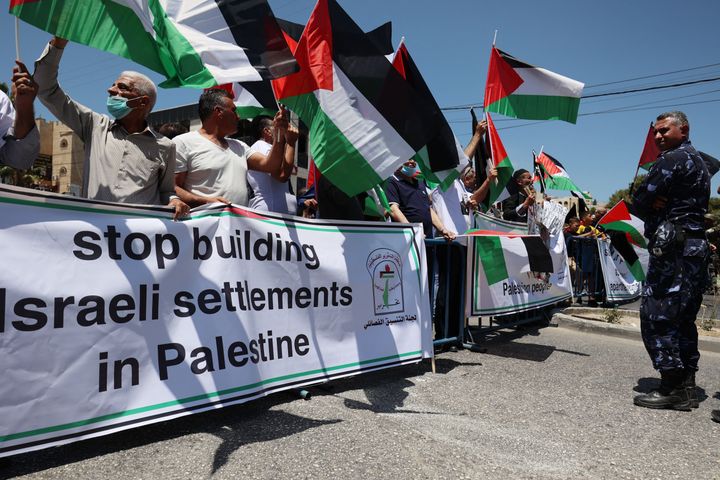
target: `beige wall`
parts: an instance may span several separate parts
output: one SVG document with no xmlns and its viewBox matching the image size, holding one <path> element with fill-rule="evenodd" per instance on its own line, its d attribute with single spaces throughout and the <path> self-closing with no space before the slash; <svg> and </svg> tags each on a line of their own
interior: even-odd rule
<svg viewBox="0 0 720 480">
<path fill-rule="evenodd" d="M 82 186 L 84 155 L 84 147 L 82 141 L 66 126 L 59 122 L 53 122 L 54 125 L 52 139 L 53 163 L 53 168 L 52 177 L 57 186 L 57 192 L 62 194 L 69 193 L 78 195 Z"/>
</svg>

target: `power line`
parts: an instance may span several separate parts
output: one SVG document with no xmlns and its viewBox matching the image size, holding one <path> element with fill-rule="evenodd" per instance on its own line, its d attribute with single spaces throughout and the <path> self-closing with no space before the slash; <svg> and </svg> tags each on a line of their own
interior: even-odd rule
<svg viewBox="0 0 720 480">
<path fill-rule="evenodd" d="M 582 96 L 581 99 L 620 95 L 630 93 L 650 91 L 671 88 L 675 88 L 685 86 L 711 82 L 720 80 L 720 77 L 709 78 L 686 82 L 677 83 L 673 84 L 656 86 L 628 90 L 615 92 L 611 92 Z"/>
<path fill-rule="evenodd" d="M 581 99 L 604 97 L 633 93 L 651 91 L 672 88 L 677 88 L 685 86 L 693 85 L 712 82 L 720 80 L 720 77 L 714 77 L 697 80 L 671 84 L 648 87 L 614 92 L 610 92 L 590 95 L 581 97 Z M 467 110 L 471 108 L 482 108 L 482 104 L 465 104 L 467 105 L 462 105 L 450 107 L 441 107 L 440 109 L 444 111 Z"/>
<path fill-rule="evenodd" d="M 601 86 L 605 86 L 628 82 L 632 81 L 645 79 L 685 72 L 697 70 L 711 67 L 720 66 L 720 63 L 714 63 L 705 65 L 667 72 L 636 77 L 628 79 L 609 82 L 585 86 L 585 89 L 589 89 L 596 88 Z"/>
</svg>

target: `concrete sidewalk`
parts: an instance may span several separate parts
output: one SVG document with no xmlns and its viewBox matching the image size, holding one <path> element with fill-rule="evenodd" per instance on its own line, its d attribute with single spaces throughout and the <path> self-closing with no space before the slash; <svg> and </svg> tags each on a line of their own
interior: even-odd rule
<svg viewBox="0 0 720 480">
<path fill-rule="evenodd" d="M 554 313 L 552 317 L 552 323 L 560 327 L 573 329 L 579 331 L 596 333 L 615 337 L 641 341 L 639 313 L 635 311 L 618 309 L 623 323 L 609 323 L 602 320 L 603 314 L 611 309 L 570 307 Z M 720 337 L 705 335 L 700 331 L 698 346 L 701 351 L 720 353 Z"/>
</svg>

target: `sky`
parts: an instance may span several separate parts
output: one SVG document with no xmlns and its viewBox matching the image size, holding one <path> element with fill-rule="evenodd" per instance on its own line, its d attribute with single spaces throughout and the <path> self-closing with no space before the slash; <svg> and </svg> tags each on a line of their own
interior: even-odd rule
<svg viewBox="0 0 720 480">
<path fill-rule="evenodd" d="M 720 77 L 720 2 L 708 0 L 673 1 L 611 0 L 596 2 L 577 0 L 528 1 L 436 0 L 338 0 L 345 10 L 365 31 L 392 20 L 394 45 L 404 36 L 406 45 L 441 107 L 481 105 L 493 37 L 497 30 L 497 47 L 519 59 L 586 83 L 584 95 L 616 92 Z M 684 110 L 691 123 L 690 137 L 695 147 L 720 159 L 720 143 L 712 115 L 720 109 L 720 79 L 686 86 L 582 100 L 577 125 L 556 121 L 535 122 L 492 115 L 514 168 L 532 168 L 532 150 L 547 152 L 564 164 L 574 182 L 602 202 L 632 180 L 650 123 L 661 111 Z M 163 77 L 125 59 L 73 43 L 66 48 L 60 70 L 59 83 L 71 97 L 97 111 L 105 113 L 106 90 L 122 70 L 140 70 L 159 83 Z M 5 13 L 0 18 L 0 81 L 9 82 L 15 57 L 15 17 Z M 19 34 L 21 58 L 30 65 L 38 57 L 51 35 L 21 22 Z M 277 17 L 305 24 L 316 0 L 269 0 Z M 182 88 L 160 90 L 156 110 L 197 102 L 200 91 Z M 472 135 L 468 108 L 443 111 L 461 144 L 466 144 Z M 55 118 L 37 101 L 35 115 L 51 120 Z M 720 173 L 712 181 L 714 196 L 720 182 Z M 567 193 L 550 192 L 558 197 Z"/>
</svg>

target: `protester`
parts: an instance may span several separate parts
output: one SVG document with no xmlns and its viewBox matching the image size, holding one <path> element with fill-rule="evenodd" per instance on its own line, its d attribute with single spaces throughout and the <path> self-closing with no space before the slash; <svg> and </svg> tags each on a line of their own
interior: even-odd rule
<svg viewBox="0 0 720 480">
<path fill-rule="evenodd" d="M 658 390 L 633 398 L 636 405 L 649 408 L 668 408 L 685 411 L 698 406 L 695 378 L 699 360 L 698 337 L 695 321 L 706 285 L 709 248 L 704 229 L 704 216 L 707 211 L 710 193 L 710 178 L 704 162 L 689 140 L 689 121 L 684 113 L 677 111 L 660 114 L 654 126 L 655 143 L 662 152 L 644 180 L 634 193 L 632 203 L 636 214 L 644 220 L 644 232 L 649 241 L 649 267 L 643 287 L 640 315 L 642 337 L 654 368 L 662 374 Z"/>
<path fill-rule="evenodd" d="M 315 218 L 318 207 L 318 203 L 315 197 L 315 188 L 314 185 L 309 188 L 304 187 L 298 191 L 296 203 L 297 205 L 297 215 L 306 218 Z"/>
<path fill-rule="evenodd" d="M 288 214 L 295 214 L 296 200 L 289 190 L 289 179 L 295 165 L 295 146 L 298 136 L 298 130 L 294 128 L 289 128 L 286 134 L 286 141 L 282 164 L 278 170 L 270 173 L 255 171 L 248 171 L 247 177 L 252 193 L 249 206 L 259 210 Z M 275 141 L 272 117 L 259 116 L 253 119 L 252 125 L 256 140 L 251 147 L 252 151 L 268 155 Z"/>
<path fill-rule="evenodd" d="M 201 94 L 198 103 L 199 115 L 202 125 L 199 130 L 176 136 L 173 141 L 177 147 L 177 160 L 175 180 L 176 185 L 175 190 L 181 199 L 193 207 L 214 202 L 231 203 L 248 206 L 247 170 L 251 169 L 269 173 L 278 171 L 283 161 L 287 130 L 287 112 L 284 108 L 276 114 L 273 124 L 278 136 L 267 156 L 258 152 L 252 152 L 246 143 L 227 137 L 237 132 L 238 119 L 232 95 L 224 89 L 208 89 Z"/>
<path fill-rule="evenodd" d="M 394 222 L 405 223 L 421 223 L 426 238 L 433 238 L 433 226 L 446 241 L 451 241 L 456 237 L 455 233 L 445 228 L 440 218 L 432 208 L 425 182 L 417 179 L 420 173 L 415 161 L 411 159 L 407 161 L 386 181 L 384 189 L 391 209 L 390 216 Z M 433 316 L 436 336 L 442 338 L 445 318 L 443 306 L 436 304 Z M 439 266 L 438 291 L 441 299 L 450 274 L 444 261 Z M 434 262 L 434 257 L 428 249 L 427 263 L 430 270 Z M 444 332 L 449 336 L 453 334 L 456 327 L 451 320 L 455 317 L 449 314 L 451 332 Z M 319 206 L 322 212 L 322 201 Z"/>
<path fill-rule="evenodd" d="M 360 221 L 364 220 L 363 206 L 366 193 L 354 196 L 349 196 L 342 190 L 335 185 L 324 175 L 317 174 L 315 185 L 317 200 L 318 218 L 330 220 L 355 220 Z"/>
<path fill-rule="evenodd" d="M 159 133 L 172 140 L 174 138 L 189 131 L 184 125 L 180 123 L 173 122 L 171 123 L 166 123 L 160 126 L 158 130 Z"/>
<path fill-rule="evenodd" d="M 533 178 L 529 171 L 522 169 L 517 169 L 512 176 L 512 180 L 508 185 L 511 192 L 510 197 L 506 199 L 502 202 L 502 207 L 503 219 L 516 222 L 527 222 L 528 208 L 535 203 L 535 196 L 532 187 Z"/>
<path fill-rule="evenodd" d="M 391 209 L 391 217 L 393 221 L 401 223 L 422 223 L 426 238 L 433 238 L 433 225 L 441 236 L 447 240 L 455 239 L 455 233 L 447 230 L 431 206 L 425 182 L 417 179 L 420 172 L 415 161 L 411 159 L 407 161 L 386 181 L 385 190 Z M 322 211 L 322 202 L 320 202 L 320 210 Z"/>
<path fill-rule="evenodd" d="M 71 99 L 60 87 L 57 80 L 59 63 L 68 40 L 56 36 L 49 43 L 36 63 L 34 78 L 39 86 L 38 96 L 43 104 L 61 121 L 76 133 L 84 143 L 85 151 L 83 193 L 87 198 L 116 202 L 158 205 L 162 202 L 175 209 L 175 220 L 188 212 L 188 206 L 174 195 L 173 171 L 175 164 L 175 148 L 171 141 L 154 131 L 147 123 L 147 118 L 155 103 L 157 94 L 155 84 L 143 74 L 130 71 L 123 72 L 108 90 L 107 108 L 115 120 L 93 111 Z"/>
<path fill-rule="evenodd" d="M 22 62 L 16 61 L 17 65 L 13 68 L 12 89 L 14 100 L 14 108 L 6 94 L 0 91 L 0 164 L 22 169 L 29 169 L 39 154 L 40 146 L 39 132 L 35 124 L 33 103 L 37 93 L 37 85 Z"/>
</svg>

